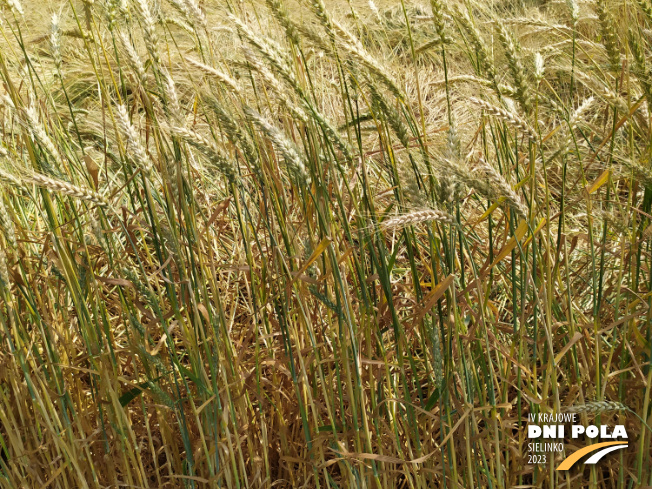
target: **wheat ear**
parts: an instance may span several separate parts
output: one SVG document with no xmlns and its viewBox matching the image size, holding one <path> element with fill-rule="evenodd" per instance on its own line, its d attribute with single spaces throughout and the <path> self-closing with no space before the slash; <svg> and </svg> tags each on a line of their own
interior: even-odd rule
<svg viewBox="0 0 652 489">
<path fill-rule="evenodd" d="M 311 181 L 310 176 L 303 161 L 296 147 L 279 129 L 275 127 L 265 118 L 253 109 L 246 107 L 244 112 L 250 120 L 259 127 L 261 131 L 267 135 L 277 150 L 281 152 L 288 166 L 297 176 L 303 183 L 307 184 Z"/>
<path fill-rule="evenodd" d="M 0 287 L 8 287 L 10 282 L 8 269 L 6 261 L 6 255 L 4 250 L 0 249 Z"/>
<path fill-rule="evenodd" d="M 241 93 L 241 89 L 235 80 L 221 71 L 192 58 L 188 58 L 187 61 L 192 65 L 201 70 L 205 74 L 215 78 L 221 83 L 225 85 L 232 91 L 237 94 Z"/>
<path fill-rule="evenodd" d="M 132 44 L 128 36 L 124 33 L 120 33 L 118 37 L 127 55 L 129 63 L 134 71 L 135 71 L 139 81 L 144 85 L 146 81 L 146 74 L 144 66 L 138 54 Z"/>
<path fill-rule="evenodd" d="M 483 109 L 489 114 L 493 116 L 501 119 L 520 130 L 533 142 L 537 142 L 537 136 L 534 130 L 530 127 L 528 123 L 517 115 L 512 112 L 495 106 L 483 100 L 473 97 L 469 97 L 469 101 L 477 105 Z"/>
<path fill-rule="evenodd" d="M 503 46 L 516 91 L 515 97 L 518 101 L 526 114 L 532 110 L 532 102 L 530 94 L 531 91 L 519 56 L 516 42 L 513 36 L 501 23 L 499 27 L 499 38 Z"/>
<path fill-rule="evenodd" d="M 454 218 L 446 212 L 434 209 L 427 209 L 409 213 L 404 215 L 389 219 L 381 223 L 380 227 L 383 230 L 387 230 L 404 227 L 410 225 L 426 222 L 436 221 L 454 225 L 455 221 Z"/>
<path fill-rule="evenodd" d="M 158 49 L 158 38 L 155 27 L 155 22 L 148 5 L 147 0 L 135 0 L 138 12 L 143 21 L 143 28 L 145 44 L 149 53 L 156 65 L 159 65 L 161 61 Z"/>
<path fill-rule="evenodd" d="M 24 12 L 23 8 L 19 0 L 5 0 L 10 9 L 15 16 L 17 14 L 23 16 Z"/>
<path fill-rule="evenodd" d="M 125 136 L 128 144 L 131 148 L 133 152 L 135 161 L 144 173 L 149 176 L 151 174 L 152 168 L 145 150 L 141 145 L 138 139 L 138 135 L 135 129 L 131 123 L 129 117 L 126 107 L 123 105 L 119 105 L 116 110 L 118 122 L 121 130 Z"/>
<path fill-rule="evenodd" d="M 42 188 L 90 202 L 94 203 L 101 206 L 108 206 L 109 204 L 103 196 L 98 193 L 87 188 L 78 186 L 37 173 L 34 173 L 23 177 L 26 182 L 34 184 Z"/>
<path fill-rule="evenodd" d="M 198 150 L 207 157 L 210 162 L 214 164 L 217 169 L 223 173 L 231 183 L 236 181 L 237 174 L 233 164 L 212 145 L 206 138 L 195 132 L 183 127 L 170 127 L 172 133 L 179 137 Z"/>
<path fill-rule="evenodd" d="M 488 196 L 494 195 L 503 198 L 508 204 L 522 219 L 526 220 L 528 213 L 528 207 L 523 203 L 521 199 L 504 177 L 482 158 L 480 158 L 479 163 L 475 170 L 478 174 L 476 187 L 484 190 L 484 193 Z"/>
<path fill-rule="evenodd" d="M 611 401 L 595 401 L 591 402 L 587 402 L 581 405 L 567 407 L 563 411 L 570 413 L 589 413 L 598 414 L 611 411 L 617 411 L 628 410 L 627 406 L 619 402 Z"/>
<path fill-rule="evenodd" d="M 14 224 L 1 198 L 0 199 L 0 229 L 2 230 L 7 242 L 11 247 L 15 248 L 17 245 L 17 243 Z"/>
</svg>

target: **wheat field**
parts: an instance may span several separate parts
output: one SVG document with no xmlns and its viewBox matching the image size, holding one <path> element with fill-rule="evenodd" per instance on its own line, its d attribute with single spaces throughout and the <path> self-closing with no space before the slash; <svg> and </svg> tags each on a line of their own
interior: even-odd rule
<svg viewBox="0 0 652 489">
<path fill-rule="evenodd" d="M 413 488 L 643 488 L 652 485 L 652 328 L 652 3 L 648 0 L 432 0 L 428 3 L 304 0 L 104 0 L 27 2 L 2 0 L 0 28 L 0 488 Z M 557 472 L 558 462 L 584 445 L 575 439 L 537 465 L 528 457 L 527 416 L 573 411 L 586 424 L 626 427 L 629 446 L 594 464 Z"/>
</svg>

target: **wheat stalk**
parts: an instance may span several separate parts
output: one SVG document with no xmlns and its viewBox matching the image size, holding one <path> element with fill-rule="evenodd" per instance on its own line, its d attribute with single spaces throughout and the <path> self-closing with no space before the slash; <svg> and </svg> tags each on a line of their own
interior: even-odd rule
<svg viewBox="0 0 652 489">
<path fill-rule="evenodd" d="M 647 0 L 636 0 L 637 4 L 638 4 L 642 11 L 648 19 L 648 21 L 652 23 L 652 7 L 648 2 Z"/>
<path fill-rule="evenodd" d="M 579 18 L 579 6 L 577 2 L 577 0 L 567 0 L 567 4 L 569 8 L 570 13 L 573 26 L 576 26 L 577 23 Z"/>
<path fill-rule="evenodd" d="M 446 31 L 446 27 L 444 13 L 444 6 L 441 0 L 430 0 L 431 10 L 433 14 L 433 18 L 437 35 L 437 40 L 443 45 L 452 43 L 452 40 Z"/>
<path fill-rule="evenodd" d="M 178 12 L 187 20 L 192 23 L 195 21 L 190 17 L 192 17 L 185 0 L 168 0 L 171 6 Z M 191 27 L 191 31 L 193 30 Z"/>
<path fill-rule="evenodd" d="M 429 82 L 429 85 L 438 87 L 445 86 L 447 82 L 451 86 L 458 83 L 475 83 L 485 87 L 492 88 L 500 95 L 505 95 L 509 97 L 514 97 L 517 91 L 511 86 L 500 83 L 494 84 L 493 81 L 482 78 L 472 75 L 454 75 L 456 76 L 451 76 L 447 79 L 440 79 Z"/>
<path fill-rule="evenodd" d="M 183 118 L 182 112 L 176 88 L 176 85 L 171 75 L 167 70 L 163 70 L 165 81 L 165 91 L 168 108 L 169 118 L 178 125 L 182 122 Z"/>
<path fill-rule="evenodd" d="M 258 155 L 251 142 L 243 132 L 241 128 L 241 124 L 235 120 L 231 114 L 227 111 L 217 99 L 208 93 L 203 93 L 202 99 L 214 112 L 227 135 L 230 141 L 241 146 L 247 160 L 252 163 L 258 161 Z"/>
<path fill-rule="evenodd" d="M 245 48 L 246 58 L 251 67 L 260 74 L 263 79 L 274 91 L 284 106 L 291 112 L 295 119 L 307 123 L 309 119 L 308 115 L 303 109 L 299 107 L 288 97 L 287 92 L 282 86 L 280 82 L 268 68 L 257 58 L 254 55 L 249 48 Z"/>
<path fill-rule="evenodd" d="M 331 19 L 326 10 L 323 0 L 309 0 L 309 4 L 322 25 L 328 34 L 334 44 L 335 40 L 335 35 L 333 29 L 333 25 L 334 23 Z"/>
<path fill-rule="evenodd" d="M 345 28 L 335 21 L 333 21 L 333 25 L 337 26 L 340 31 L 345 35 L 346 39 L 338 44 L 353 57 L 359 61 L 371 72 L 400 100 L 405 100 L 405 93 L 399 88 L 392 76 L 382 69 L 382 65 L 368 53 L 360 41 Z"/>
<path fill-rule="evenodd" d="M 581 103 L 573 113 L 569 119 L 569 124 L 572 130 L 576 129 L 579 123 L 584 117 L 589 108 L 594 105 L 594 97 L 590 96 Z"/>
<path fill-rule="evenodd" d="M 409 147 L 409 138 L 408 129 L 405 124 L 400 115 L 393 107 L 387 104 L 385 100 L 375 87 L 373 83 L 369 84 L 372 95 L 372 104 L 376 106 L 383 113 L 384 113 L 392 129 L 405 149 Z"/>
<path fill-rule="evenodd" d="M 279 46 L 269 39 L 263 39 L 255 34 L 250 27 L 245 24 L 239 19 L 230 13 L 228 17 L 251 45 L 255 47 L 260 54 L 267 60 L 284 79 L 293 86 L 297 84 L 296 79 L 290 67 L 289 61 Z"/>
</svg>

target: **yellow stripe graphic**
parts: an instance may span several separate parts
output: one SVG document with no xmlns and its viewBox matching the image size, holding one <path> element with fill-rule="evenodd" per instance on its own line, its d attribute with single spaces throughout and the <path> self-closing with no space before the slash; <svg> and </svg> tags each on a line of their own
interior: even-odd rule
<svg viewBox="0 0 652 489">
<path fill-rule="evenodd" d="M 568 470 L 581 458 L 586 455 L 590 453 L 598 450 L 605 447 L 616 445 L 627 445 L 621 441 L 616 441 L 614 442 L 605 442 L 599 443 L 585 447 L 575 452 L 569 456 L 560 464 L 556 470 Z"/>
</svg>

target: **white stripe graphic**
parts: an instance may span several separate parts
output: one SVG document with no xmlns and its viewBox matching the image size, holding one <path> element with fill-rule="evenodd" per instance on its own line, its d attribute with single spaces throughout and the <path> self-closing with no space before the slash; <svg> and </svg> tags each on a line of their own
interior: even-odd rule
<svg viewBox="0 0 652 489">
<path fill-rule="evenodd" d="M 626 444 L 622 445 L 617 445 L 608 447 L 598 451 L 587 460 L 584 464 L 595 464 L 602 458 L 609 453 L 616 450 L 627 447 L 629 445 Z"/>
</svg>

